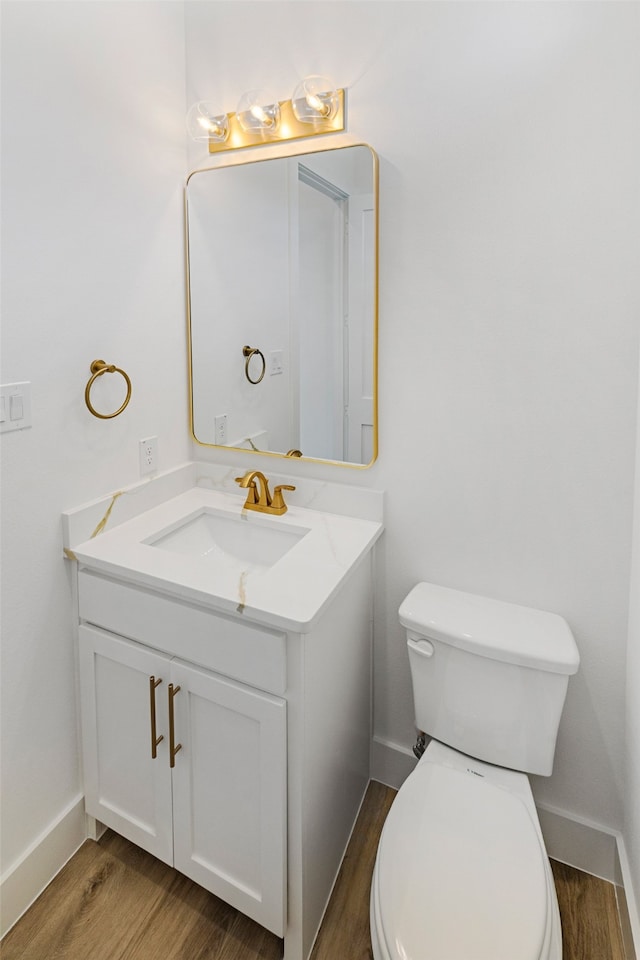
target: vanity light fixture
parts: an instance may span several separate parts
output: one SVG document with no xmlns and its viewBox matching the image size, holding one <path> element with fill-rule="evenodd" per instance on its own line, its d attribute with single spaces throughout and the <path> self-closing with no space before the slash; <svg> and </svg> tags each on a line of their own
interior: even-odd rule
<svg viewBox="0 0 640 960">
<path fill-rule="evenodd" d="M 328 78 L 313 75 L 300 82 L 295 89 L 291 100 L 279 101 L 267 91 L 253 90 L 243 94 L 235 113 L 220 114 L 217 107 L 209 101 L 200 101 L 192 106 L 187 115 L 187 127 L 194 140 L 208 143 L 209 154 L 235 149 L 306 138 L 320 134 L 342 132 L 345 128 L 345 112 L 346 90 L 336 88 Z"/>
</svg>

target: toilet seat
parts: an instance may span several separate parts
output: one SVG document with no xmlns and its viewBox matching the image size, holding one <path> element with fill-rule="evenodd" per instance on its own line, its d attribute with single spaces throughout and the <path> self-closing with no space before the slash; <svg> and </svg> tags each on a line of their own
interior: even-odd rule
<svg viewBox="0 0 640 960">
<path fill-rule="evenodd" d="M 557 901 L 527 778 L 523 774 L 482 763 L 433 741 L 419 764 L 398 793 L 382 831 L 372 886 L 372 938 L 376 960 L 557 960 L 561 957 Z"/>
</svg>

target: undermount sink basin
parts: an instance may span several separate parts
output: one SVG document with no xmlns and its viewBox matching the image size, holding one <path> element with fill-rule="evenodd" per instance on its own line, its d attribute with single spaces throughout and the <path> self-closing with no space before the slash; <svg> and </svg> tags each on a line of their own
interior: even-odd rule
<svg viewBox="0 0 640 960">
<path fill-rule="evenodd" d="M 267 569 L 272 566 L 294 547 L 309 531 L 304 528 L 288 526 L 284 529 L 278 529 L 276 521 L 252 514 L 234 515 L 224 515 L 206 509 L 185 519 L 179 526 L 146 541 L 148 545 L 179 554 L 202 559 L 213 563 L 232 562 L 253 569 Z"/>
</svg>

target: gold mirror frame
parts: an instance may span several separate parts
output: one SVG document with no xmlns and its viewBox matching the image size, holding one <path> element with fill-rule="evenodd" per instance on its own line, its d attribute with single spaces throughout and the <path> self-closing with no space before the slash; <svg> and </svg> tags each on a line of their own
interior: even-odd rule
<svg viewBox="0 0 640 960">
<path fill-rule="evenodd" d="M 357 469 L 368 469 L 378 457 L 378 342 L 379 228 L 379 163 L 377 154 L 369 144 L 356 142 L 312 151 L 284 153 L 255 159 L 244 157 L 233 163 L 226 163 L 194 170 L 187 177 L 184 192 L 184 210 L 188 360 L 189 402 L 190 435 L 198 445 L 215 449 L 240 451 L 247 454 L 284 459 L 291 457 L 313 463 L 323 463 Z M 367 463 L 302 455 L 298 449 L 290 449 L 287 453 L 271 450 L 261 450 L 253 446 L 249 440 L 249 447 L 212 443 L 196 436 L 194 406 L 194 350 L 191 282 L 191 259 L 189 225 L 189 200 L 188 189 L 192 178 L 198 174 L 249 165 L 261 164 L 276 160 L 289 160 L 349 149 L 356 147 L 367 148 L 372 159 L 372 191 L 374 208 L 372 300 L 371 321 L 373 347 L 371 352 L 372 374 L 372 412 L 371 457 Z"/>
</svg>

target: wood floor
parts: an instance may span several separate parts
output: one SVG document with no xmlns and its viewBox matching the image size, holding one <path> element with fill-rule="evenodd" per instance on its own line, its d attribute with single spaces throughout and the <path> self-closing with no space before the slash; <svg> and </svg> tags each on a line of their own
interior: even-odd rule
<svg viewBox="0 0 640 960">
<path fill-rule="evenodd" d="M 564 960 L 626 960 L 615 894 L 614 885 L 552 860 L 551 864 L 554 876 L 562 923 Z"/>
<path fill-rule="evenodd" d="M 1 960 L 258 960 L 281 960 L 283 942 L 156 859 L 109 831 L 98 844 L 88 840 L 0 944 Z M 312 960 L 369 960 L 372 956 L 369 935 L 369 887 L 379 833 L 396 791 L 371 782 L 312 956 Z M 553 867 L 563 923 L 564 960 L 625 960 L 612 885 L 555 862 Z"/>
</svg>

